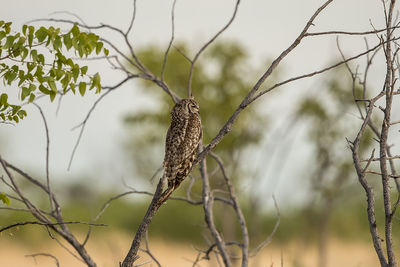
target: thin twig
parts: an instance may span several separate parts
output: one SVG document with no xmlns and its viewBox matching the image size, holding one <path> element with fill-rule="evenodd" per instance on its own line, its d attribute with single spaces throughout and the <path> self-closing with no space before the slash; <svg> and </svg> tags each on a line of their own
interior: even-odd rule
<svg viewBox="0 0 400 267">
<path fill-rule="evenodd" d="M 53 259 L 54 260 L 57 267 L 61 267 L 60 266 L 58 259 L 53 255 L 48 253 L 37 253 L 33 254 L 25 255 L 25 257 L 32 257 L 35 261 L 36 263 L 36 257 L 41 256 L 49 257 Z"/>
<path fill-rule="evenodd" d="M 131 20 L 128 28 L 125 34 L 126 35 L 128 35 L 129 34 L 131 30 L 136 17 L 136 0 L 133 0 L 133 11 Z"/>
<path fill-rule="evenodd" d="M 175 28 L 175 18 L 174 20 L 175 13 L 174 15 L 175 11 L 176 0 L 174 0 L 172 5 L 171 16 L 171 36 L 170 41 L 168 45 L 167 49 L 164 54 L 164 56 L 161 73 L 161 81 L 164 81 L 165 69 L 166 67 L 168 54 L 172 45 L 174 40 Z M 175 99 L 174 100 L 176 103 Z"/>
<path fill-rule="evenodd" d="M 279 207 L 278 208 L 277 202 L 274 195 L 273 194 L 272 198 L 274 202 L 274 206 L 276 211 L 277 220 L 274 226 L 272 231 L 268 237 L 255 248 L 251 251 L 251 257 L 253 257 L 257 255 L 264 247 L 271 243 L 272 239 L 279 227 L 281 218 Z"/>
<path fill-rule="evenodd" d="M 49 157 L 50 151 L 49 153 L 50 142 L 49 131 L 47 121 L 44 115 L 43 111 L 39 105 L 35 103 L 33 103 L 37 108 L 39 111 L 43 121 L 45 127 L 46 139 L 46 156 L 45 160 L 46 164 L 46 177 L 47 187 L 49 199 L 50 206 L 52 213 L 54 210 L 54 208 L 52 198 L 52 194 L 50 184 L 49 165 Z"/>
<path fill-rule="evenodd" d="M 15 223 L 2 228 L 0 228 L 0 232 L 16 227 L 28 225 L 36 225 L 51 226 L 65 224 L 63 225 L 70 224 L 80 224 L 84 225 L 101 226 L 108 226 L 105 224 L 98 224 L 87 222 L 72 221 L 59 223 L 46 222 L 36 221 L 25 221 L 23 222 Z"/>
<path fill-rule="evenodd" d="M 226 172 L 222 159 L 217 155 L 211 151 L 210 156 L 216 161 L 220 168 L 229 192 L 230 197 L 232 200 L 234 209 L 239 221 L 242 234 L 242 242 L 241 246 L 242 254 L 242 267 L 248 266 L 249 250 L 249 238 L 248 231 L 246 223 L 245 218 L 241 209 L 232 183 Z"/>
<path fill-rule="evenodd" d="M 233 22 L 237 14 L 238 8 L 241 0 L 237 0 L 234 9 L 234 11 L 231 17 L 226 25 L 219 31 L 206 43 L 202 46 L 196 54 L 191 62 L 191 66 L 189 74 L 187 89 L 188 97 L 192 96 L 191 88 L 192 80 L 193 73 L 195 64 L 197 60 L 203 51 L 212 43 L 225 31 L 226 31 Z"/>
<path fill-rule="evenodd" d="M 203 208 L 205 216 L 205 220 L 210 231 L 214 239 L 225 266 L 228 267 L 232 266 L 231 260 L 226 249 L 225 243 L 221 235 L 217 229 L 214 221 L 213 206 L 214 199 L 210 189 L 209 178 L 208 176 L 206 162 L 203 158 L 200 163 L 200 171 L 203 183 L 202 197 L 203 201 Z M 202 149 L 202 145 L 200 145 L 198 150 Z"/>
<path fill-rule="evenodd" d="M 96 107 L 103 98 L 115 89 L 119 87 L 128 81 L 139 76 L 136 75 L 128 75 L 127 77 L 115 85 L 113 86 L 104 87 L 102 88 L 108 90 L 100 96 L 94 103 L 88 112 L 84 120 L 78 125 L 72 128 L 72 130 L 74 130 L 78 128 L 81 128 L 74 146 L 69 160 L 68 167 L 67 169 L 70 170 L 74 156 L 81 140 L 84 130 L 89 119 L 92 113 L 95 109 Z"/>
<path fill-rule="evenodd" d="M 222 140 L 225 135 L 231 131 L 232 127 L 238 116 L 251 102 L 254 95 L 265 81 L 272 73 L 284 58 L 294 49 L 299 45 L 301 41 L 304 37 L 307 31 L 311 26 L 316 17 L 334 0 L 327 0 L 321 7 L 317 9 L 308 21 L 305 26 L 301 32 L 292 44 L 287 48 L 275 59 L 264 73 L 246 96 L 242 101 L 237 108 L 217 134 L 198 156 L 196 160 L 196 163 L 200 161 Z"/>
</svg>

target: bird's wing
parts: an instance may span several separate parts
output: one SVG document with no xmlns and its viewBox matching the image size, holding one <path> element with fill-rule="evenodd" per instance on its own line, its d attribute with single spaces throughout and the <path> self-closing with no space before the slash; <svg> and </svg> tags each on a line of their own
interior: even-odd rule
<svg viewBox="0 0 400 267">
<path fill-rule="evenodd" d="M 196 120 L 194 120 L 188 123 L 183 140 L 183 142 L 179 145 L 178 150 L 179 157 L 181 161 L 183 161 L 190 157 L 195 153 L 202 135 L 201 127 L 199 127 L 200 123 L 200 121 L 197 117 Z"/>
<path fill-rule="evenodd" d="M 168 130 L 166 138 L 165 149 L 164 166 L 169 163 L 173 161 L 175 162 L 177 161 L 177 157 L 179 157 L 179 151 L 181 146 L 184 141 L 185 136 L 186 132 L 186 128 L 185 124 L 179 125 L 176 123 L 171 123 L 171 124 Z"/>
</svg>

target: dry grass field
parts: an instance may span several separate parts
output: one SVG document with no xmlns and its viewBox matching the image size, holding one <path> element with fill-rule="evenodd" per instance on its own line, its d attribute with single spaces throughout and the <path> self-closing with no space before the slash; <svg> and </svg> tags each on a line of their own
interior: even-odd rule
<svg viewBox="0 0 400 267">
<path fill-rule="evenodd" d="M 3 235 L 0 238 L 0 267 L 28 267 L 32 266 L 49 267 L 57 266 L 52 258 L 40 256 L 35 259 L 24 256 L 36 253 L 49 253 L 56 255 L 62 267 L 79 267 L 85 265 L 72 256 L 62 248 L 54 241 L 46 241 L 34 246 L 25 244 L 21 242 L 13 241 L 11 237 Z M 262 250 L 257 257 L 251 259 L 250 267 L 278 266 L 297 267 L 317 267 L 317 251 L 315 246 L 306 244 L 299 242 L 294 242 L 280 246 L 273 243 Z M 354 242 L 352 243 L 335 240 L 329 244 L 328 259 L 328 263 L 327 267 L 373 267 L 380 266 L 371 245 L 364 243 Z M 88 250 L 100 267 L 116 267 L 125 254 L 129 245 L 130 241 L 128 237 L 121 233 L 119 234 L 112 234 L 94 239 L 88 244 Z M 173 267 L 193 266 L 193 262 L 197 255 L 195 248 L 191 244 L 175 243 L 164 240 L 152 240 L 150 244 L 150 249 L 160 262 L 162 266 Z M 215 259 L 211 259 L 211 261 L 202 260 L 195 266 L 210 267 L 219 266 Z M 141 266 L 158 266 L 149 262 L 149 257 L 143 253 L 138 263 L 146 263 Z"/>
</svg>

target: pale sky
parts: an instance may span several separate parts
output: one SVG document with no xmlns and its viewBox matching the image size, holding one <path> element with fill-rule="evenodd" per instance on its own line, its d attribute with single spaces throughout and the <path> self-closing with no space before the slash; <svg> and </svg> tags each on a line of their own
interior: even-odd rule
<svg viewBox="0 0 400 267">
<path fill-rule="evenodd" d="M 70 132 L 71 128 L 82 121 L 97 96 L 81 97 L 66 97 L 57 117 L 55 113 L 57 102 L 40 101 L 48 118 L 51 137 L 51 169 L 54 179 L 79 179 L 94 169 L 103 173 L 102 178 L 115 184 L 120 184 L 121 178 L 129 178 L 131 174 L 126 167 L 127 163 L 122 152 L 122 145 L 125 135 L 122 116 L 147 104 L 137 91 L 137 83 L 132 82 L 125 85 L 107 97 L 98 107 L 88 123 L 73 163 L 71 171 L 66 172 L 68 162 L 78 131 Z M 277 1 L 269 0 L 243 0 L 239 7 L 237 18 L 229 29 L 222 35 L 222 39 L 236 40 L 245 46 L 249 54 L 251 63 L 259 67 L 265 57 L 274 58 L 294 40 L 312 14 L 324 1 L 318 0 Z M 18 30 L 24 22 L 39 18 L 46 18 L 55 11 L 66 11 L 78 14 L 89 26 L 104 23 L 127 29 L 132 11 L 132 0 L 103 1 L 93 0 L 71 0 L 67 1 L 53 0 L 14 0 L 5 2 L 0 12 L 0 19 L 13 22 L 14 29 Z M 232 14 L 235 0 L 209 0 L 205 1 L 185 0 L 177 0 L 175 15 L 175 41 L 183 40 L 189 42 L 193 49 L 198 49 L 226 23 Z M 43 125 L 36 109 L 30 107 L 28 117 L 16 126 L 0 126 L 1 152 L 4 157 L 17 165 L 33 168 L 40 173 L 44 172 L 45 139 Z M 353 31 L 364 31 L 371 30 L 371 22 L 377 29 L 383 26 L 382 5 L 380 0 L 335 0 L 315 21 L 312 31 L 342 30 Z M 162 0 L 137 0 L 137 15 L 130 38 L 137 47 L 154 43 L 167 46 L 171 33 L 170 14 L 172 1 Z M 318 69 L 332 62 L 339 57 L 334 36 L 324 38 L 316 37 L 304 40 L 300 46 L 282 63 L 283 79 Z M 297 202 L 305 193 L 289 193 L 303 183 L 293 177 L 293 173 L 305 171 L 295 168 L 305 164 L 297 160 L 303 150 L 299 149 L 300 153 L 290 156 L 294 165 L 280 175 L 280 182 L 270 178 L 265 180 L 264 185 L 266 194 L 276 193 L 278 201 Z M 312 79 L 301 82 L 297 82 L 279 89 L 281 96 L 267 107 L 269 113 L 276 114 L 276 123 L 284 119 L 284 112 L 297 97 L 311 87 L 318 84 L 317 80 Z M 365 48 L 363 37 L 352 37 L 340 36 L 343 51 L 349 56 Z M 114 85 L 122 76 L 105 66 L 92 66 L 101 71 L 103 85 Z M 64 13 L 49 16 L 56 18 L 72 18 Z M 376 43 L 376 37 L 372 35 L 369 39 L 371 43 Z M 378 71 L 375 81 L 378 85 L 381 79 Z M 109 32 L 100 32 L 105 37 L 110 37 Z M 305 145 L 297 144 L 300 148 Z"/>
</svg>

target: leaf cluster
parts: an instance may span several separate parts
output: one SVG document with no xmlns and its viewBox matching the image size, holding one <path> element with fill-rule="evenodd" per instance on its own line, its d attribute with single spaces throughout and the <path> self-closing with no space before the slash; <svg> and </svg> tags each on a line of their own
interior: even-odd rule
<svg viewBox="0 0 400 267">
<path fill-rule="evenodd" d="M 7 195 L 1 192 L 0 193 L 0 199 L 4 204 L 9 205 L 10 205 L 10 200 L 7 196 Z"/>
<path fill-rule="evenodd" d="M 52 102 L 58 93 L 65 94 L 70 89 L 75 95 L 77 87 L 82 97 L 85 93 L 87 88 L 92 89 L 96 88 L 96 93 L 100 92 L 101 88 L 100 75 L 97 73 L 93 75 L 87 75 L 88 67 L 77 64 L 72 58 L 67 56 L 67 51 L 73 51 L 75 55 L 81 58 L 87 57 L 94 52 L 99 55 L 102 51 L 107 57 L 108 51 L 103 45 L 96 34 L 92 33 L 81 32 L 78 26 L 74 25 L 68 32 L 62 33 L 60 28 L 55 28 L 51 26 L 47 28 L 42 26 L 38 30 L 33 26 L 23 25 L 21 32 L 13 33 L 11 29 L 11 22 L 0 21 L 0 76 L 3 81 L 3 86 L 10 86 L 15 82 L 20 89 L 19 100 L 29 103 L 33 101 L 39 93 L 48 96 Z M 18 122 L 26 116 L 26 111 L 22 110 L 21 105 L 9 104 L 7 94 L 3 93 L 1 96 L 0 117 L 0 122 L 11 121 Z"/>
</svg>

